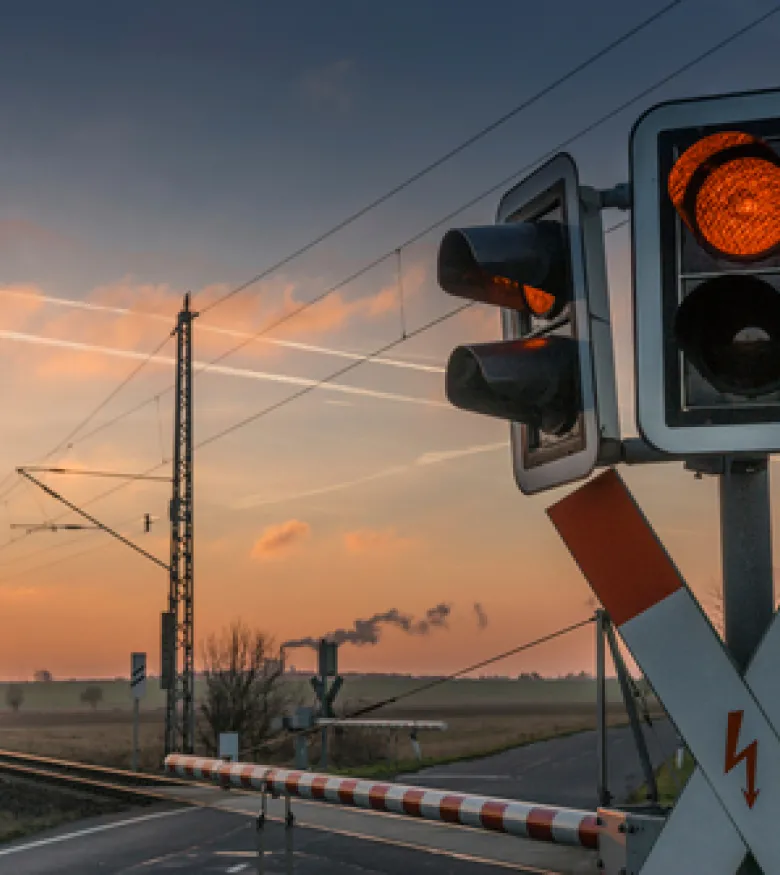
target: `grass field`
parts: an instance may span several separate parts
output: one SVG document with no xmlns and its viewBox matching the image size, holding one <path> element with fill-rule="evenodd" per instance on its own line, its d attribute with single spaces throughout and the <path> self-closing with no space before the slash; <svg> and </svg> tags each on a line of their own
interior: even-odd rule
<svg viewBox="0 0 780 875">
<path fill-rule="evenodd" d="M 0 842 L 4 842 L 82 818 L 126 810 L 128 806 L 116 800 L 98 798 L 50 786 L 43 794 L 40 785 L 15 778 L 11 779 L 1 777 L 0 782 Z"/>
<path fill-rule="evenodd" d="M 560 702 L 571 703 L 595 702 L 595 682 L 591 680 L 561 680 L 459 679 L 442 684 L 388 708 L 387 713 L 400 711 L 414 712 L 465 707 L 511 710 L 514 706 Z M 9 685 L 22 689 L 24 699 L 19 711 L 91 711 L 90 706 L 81 701 L 81 695 L 88 686 L 98 685 L 104 696 L 97 710 L 129 709 L 131 705 L 129 682 L 125 679 L 109 680 L 33 682 L 17 684 L 0 684 L 0 714 L 11 711 L 6 696 Z M 346 675 L 339 701 L 365 703 L 402 696 L 432 679 L 378 675 Z M 312 695 L 307 676 L 298 675 L 284 678 L 284 687 L 290 699 L 302 701 L 311 699 Z M 164 707 L 165 699 L 157 679 L 148 678 L 142 708 L 152 711 Z M 621 701 L 617 682 L 611 679 L 608 683 L 608 701 Z M 196 700 L 202 688 L 202 682 L 198 677 L 195 687 Z"/>
<path fill-rule="evenodd" d="M 595 727 L 595 683 L 591 681 L 546 681 L 486 679 L 452 681 L 384 707 L 370 716 L 377 717 L 446 720 L 448 731 L 419 733 L 424 763 L 415 761 L 408 735 L 346 730 L 333 749 L 335 764 L 354 773 L 381 775 L 428 765 L 478 756 L 550 737 Z M 79 701 L 86 682 L 58 682 L 25 685 L 25 700 L 17 713 L 6 707 L 0 710 L 0 748 L 127 768 L 131 761 L 132 721 L 127 680 L 102 682 L 105 700 L 95 710 Z M 425 680 L 420 679 L 378 676 L 347 676 L 339 702 L 343 711 L 404 694 Z M 141 768 L 159 770 L 163 755 L 163 698 L 155 682 L 150 680 L 141 713 Z M 256 762 L 289 763 L 292 749 L 289 742 L 273 746 L 253 757 Z M 610 725 L 624 723 L 627 719 L 615 682 L 608 689 Z M 303 677 L 287 682 L 290 699 L 302 702 L 311 699 L 311 690 Z M 311 753 L 313 763 L 319 757 L 315 738 Z"/>
</svg>

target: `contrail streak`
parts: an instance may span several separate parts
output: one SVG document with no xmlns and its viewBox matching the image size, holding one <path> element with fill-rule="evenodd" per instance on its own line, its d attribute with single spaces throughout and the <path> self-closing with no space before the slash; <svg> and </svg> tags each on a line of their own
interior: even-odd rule
<svg viewBox="0 0 780 875">
<path fill-rule="evenodd" d="M 85 311 L 110 313 L 116 315 L 142 317 L 171 324 L 175 316 L 133 310 L 129 308 L 98 304 L 89 302 L 34 294 L 8 289 L 0 289 L 0 294 Z M 257 337 L 255 341 L 286 348 L 347 359 L 356 360 L 364 358 L 363 354 L 321 346 L 267 337 Z M 378 357 L 368 360 L 373 364 L 437 374 L 443 374 L 445 369 L 438 365 L 429 365 L 391 358 Z M 253 333 L 204 324 L 198 324 L 198 330 L 243 339 L 255 337 Z"/>
<path fill-rule="evenodd" d="M 318 380 L 219 365 L 195 361 L 193 365 L 194 370 L 209 372 L 221 375 L 305 387 L 314 386 L 328 391 L 379 399 L 396 401 L 446 409 L 454 409 L 447 403 L 429 399 L 333 383 L 322 383 Z M 150 358 L 145 353 L 115 348 L 0 329 L 0 340 L 4 340 L 71 350 L 76 352 L 93 353 L 119 358 L 141 360 L 170 367 L 175 367 L 175 358 L 157 355 Z"/>
<path fill-rule="evenodd" d="M 511 445 L 506 441 L 474 446 L 448 451 L 431 451 L 416 458 L 413 462 L 384 469 L 362 477 L 299 492 L 269 498 L 266 494 L 253 494 L 237 501 L 230 505 L 231 509 L 240 510 L 304 499 L 349 489 L 376 480 L 408 473 L 417 468 L 441 463 L 478 454 L 505 450 Z"/>
</svg>

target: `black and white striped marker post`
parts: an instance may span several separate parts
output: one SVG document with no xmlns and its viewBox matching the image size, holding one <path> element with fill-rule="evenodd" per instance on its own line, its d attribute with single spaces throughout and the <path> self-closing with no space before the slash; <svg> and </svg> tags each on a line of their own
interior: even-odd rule
<svg viewBox="0 0 780 875">
<path fill-rule="evenodd" d="M 146 685 L 146 652 L 133 652 L 131 656 L 131 666 L 130 683 L 133 700 L 133 734 L 132 771 L 138 771 L 139 745 L 139 701 L 145 695 Z"/>
</svg>

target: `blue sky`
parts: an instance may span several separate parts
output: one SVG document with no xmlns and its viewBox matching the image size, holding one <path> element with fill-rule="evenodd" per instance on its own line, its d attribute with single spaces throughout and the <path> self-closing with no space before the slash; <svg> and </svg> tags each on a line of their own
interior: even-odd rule
<svg viewBox="0 0 780 875">
<path fill-rule="evenodd" d="M 442 154 L 664 5 L 616 2 L 536 4 L 494 0 L 482 3 L 186 3 L 30 3 L 3 10 L 0 31 L 0 328 L 28 338 L 0 338 L 6 408 L 14 412 L 0 425 L 0 475 L 41 457 L 105 396 L 135 364 L 94 351 L 73 352 L 32 342 L 33 336 L 146 353 L 164 337 L 169 323 L 41 303 L 40 296 L 174 313 L 185 290 L 193 290 L 197 307 L 262 271 Z M 241 610 L 280 638 L 314 634 L 393 605 L 417 614 L 443 599 L 455 603 L 452 632 L 411 643 L 398 636 L 351 657 L 366 667 L 442 670 L 556 628 L 587 613 L 588 591 L 542 513 L 555 495 L 523 500 L 512 484 L 504 424 L 444 409 L 441 374 L 369 363 L 338 381 L 364 394 L 319 390 L 198 454 L 199 629 L 204 634 Z M 656 23 L 451 162 L 270 278 L 203 316 L 197 324 L 196 356 L 208 360 L 235 342 L 212 329 L 256 330 L 288 300 L 304 302 L 521 168 L 772 7 L 766 0 L 684 0 Z M 74 629 L 45 637 L 49 662 L 73 673 L 123 670 L 128 648 L 155 652 L 160 592 L 155 569 L 86 533 L 64 547 L 52 533 L 0 548 L 0 599 L 20 630 L 54 627 L 66 607 L 110 628 L 119 612 L 131 617 L 120 636 L 96 637 L 86 649 Z M 602 187 L 627 179 L 628 131 L 643 110 L 665 98 L 775 86 L 780 14 L 569 146 L 585 183 Z M 691 581 L 704 593 L 718 572 L 714 486 L 666 466 L 626 475 Z M 373 349 L 399 336 L 395 261 L 391 259 L 272 336 L 342 351 Z M 160 461 L 170 442 L 170 394 L 159 402 L 75 447 L 67 459 L 86 467 L 140 470 Z M 203 438 L 296 389 L 263 377 L 211 374 L 197 382 L 197 437 Z M 628 232 L 623 228 L 607 238 L 623 427 L 633 433 Z M 435 285 L 435 253 L 443 228 L 401 251 L 409 329 L 455 306 Z M 318 380 L 344 362 L 336 356 L 257 344 L 225 360 L 225 366 Z M 497 328 L 489 314 L 472 313 L 414 339 L 391 353 L 398 360 L 442 365 L 453 344 L 486 338 Z M 149 485 L 94 506 L 113 524 L 149 510 L 164 516 L 165 495 Z M 119 413 L 170 384 L 169 364 L 147 367 L 101 414 Z M 289 553 L 263 562 L 251 553 L 267 529 L 293 521 L 309 526 Z M 588 638 L 509 668 L 579 669 L 590 659 Z M 0 644 L 0 656 L 13 675 L 29 672 L 42 643 L 20 633 L 19 641 Z M 41 517 L 42 507 L 27 489 L 17 489 L 8 501 L 8 520 Z M 500 190 L 461 214 L 459 223 L 491 221 Z M 489 638 L 469 620 L 477 589 L 491 618 Z M 73 500 L 87 500 L 104 484 L 57 481 Z M 23 570 L 92 545 L 96 551 L 38 572 Z M 357 557 L 344 546 L 355 531 L 379 533 Z M 164 530 L 148 543 L 166 555 Z M 443 462 L 424 464 L 431 453 L 456 453 Z M 116 579 L 106 590 L 106 562 Z"/>
</svg>

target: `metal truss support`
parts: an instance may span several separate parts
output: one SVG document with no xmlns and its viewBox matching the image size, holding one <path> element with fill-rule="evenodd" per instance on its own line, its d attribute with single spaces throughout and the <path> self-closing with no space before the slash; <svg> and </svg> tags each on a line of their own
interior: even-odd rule
<svg viewBox="0 0 780 875">
<path fill-rule="evenodd" d="M 193 586 L 193 441 L 192 418 L 192 321 L 198 314 L 190 310 L 190 297 L 187 293 L 174 330 L 177 340 L 172 491 L 170 507 L 171 534 L 169 610 L 175 617 L 175 633 L 170 644 L 175 652 L 170 655 L 173 679 L 167 693 L 165 739 L 165 752 L 193 753 L 195 736 Z"/>
</svg>

